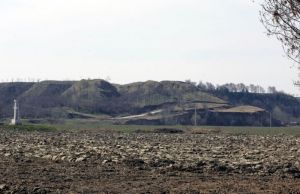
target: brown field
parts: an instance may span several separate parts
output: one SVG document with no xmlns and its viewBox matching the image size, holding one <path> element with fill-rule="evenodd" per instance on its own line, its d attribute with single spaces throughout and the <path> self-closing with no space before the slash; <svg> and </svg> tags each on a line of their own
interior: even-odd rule
<svg viewBox="0 0 300 194">
<path fill-rule="evenodd" d="M 0 139 L 0 193 L 300 193 L 300 137 L 288 135 L 238 135 L 218 133 L 206 129 L 203 133 L 197 129 L 195 133 L 182 133 L 178 134 L 162 133 L 126 133 L 103 131 L 51 132 L 26 132 L 7 130 L 2 129 Z"/>
</svg>

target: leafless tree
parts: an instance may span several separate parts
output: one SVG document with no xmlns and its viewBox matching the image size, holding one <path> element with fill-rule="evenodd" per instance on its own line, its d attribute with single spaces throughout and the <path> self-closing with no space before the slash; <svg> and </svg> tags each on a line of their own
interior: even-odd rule
<svg viewBox="0 0 300 194">
<path fill-rule="evenodd" d="M 272 35 L 276 36 L 279 41 L 281 41 L 284 50 L 288 57 L 293 60 L 298 64 L 300 64 L 300 0 L 264 0 L 260 14 L 261 16 L 261 20 L 266 29 L 267 29 L 268 35 Z"/>
<path fill-rule="evenodd" d="M 268 90 L 268 93 L 275 94 L 273 93 L 277 93 L 276 87 L 272 86 L 269 86 L 267 90 Z"/>
</svg>

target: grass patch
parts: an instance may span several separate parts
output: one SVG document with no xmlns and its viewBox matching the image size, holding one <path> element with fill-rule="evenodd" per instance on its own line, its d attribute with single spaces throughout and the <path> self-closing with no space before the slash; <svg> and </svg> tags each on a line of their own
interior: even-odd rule
<svg viewBox="0 0 300 194">
<path fill-rule="evenodd" d="M 67 120 L 63 120 L 59 123 L 54 124 L 47 122 L 35 125 L 9 126 L 7 127 L 12 128 L 16 127 L 22 130 L 27 129 L 31 130 L 48 131 L 52 131 L 56 129 L 66 131 L 80 131 L 84 130 L 99 131 L 111 131 L 125 133 L 150 133 L 155 132 L 156 129 L 163 128 L 180 129 L 186 132 L 193 134 L 216 134 L 239 135 L 282 135 L 280 134 L 289 135 L 295 135 L 300 136 L 300 126 L 294 127 L 267 127 L 231 126 L 188 126 L 176 125 L 170 126 L 148 125 L 115 125 L 110 121 L 106 121 L 94 119 L 71 119 Z"/>
<path fill-rule="evenodd" d="M 94 119 L 72 119 L 70 120 L 64 120 L 62 123 L 58 124 L 54 124 L 52 125 L 48 123 L 46 123 L 52 126 L 53 126 L 59 130 L 70 131 L 81 131 L 85 130 L 98 131 L 111 131 L 125 133 L 150 133 L 155 131 L 155 129 L 162 128 L 169 128 L 184 129 L 188 128 L 185 126 L 169 126 L 147 125 L 117 125 L 113 124 L 109 121 L 106 121 Z"/>
<path fill-rule="evenodd" d="M 12 130 L 25 131 L 43 131 L 48 132 L 53 131 L 57 131 L 57 130 L 54 126 L 44 125 L 2 125 L 1 128 L 6 129 Z"/>
</svg>

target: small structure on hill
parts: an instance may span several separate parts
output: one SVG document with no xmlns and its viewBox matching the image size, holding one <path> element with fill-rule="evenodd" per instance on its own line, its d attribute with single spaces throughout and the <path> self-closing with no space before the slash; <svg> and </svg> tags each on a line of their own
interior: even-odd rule
<svg viewBox="0 0 300 194">
<path fill-rule="evenodd" d="M 21 125 L 21 123 L 19 111 L 19 106 L 17 100 L 14 100 L 14 107 L 13 105 L 14 114 L 13 119 L 11 121 L 11 125 Z"/>
</svg>

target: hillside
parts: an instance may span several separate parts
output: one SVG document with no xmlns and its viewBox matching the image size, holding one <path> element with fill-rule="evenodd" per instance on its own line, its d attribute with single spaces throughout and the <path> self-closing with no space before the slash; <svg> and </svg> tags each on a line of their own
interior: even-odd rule
<svg viewBox="0 0 300 194">
<path fill-rule="evenodd" d="M 231 104 L 235 106 L 244 105 L 249 105 L 261 108 L 271 112 L 273 117 L 285 123 L 295 122 L 299 122 L 300 112 L 300 103 L 299 99 L 289 95 L 282 93 L 267 94 L 263 94 L 243 92 L 226 92 L 224 93 L 219 91 L 215 91 L 210 93 L 229 102 Z"/>
<path fill-rule="evenodd" d="M 23 117 L 50 117 L 59 115 L 64 117 L 69 111 L 73 111 L 92 114 L 123 115 L 135 114 L 156 109 L 171 104 L 193 101 L 217 103 L 224 103 L 226 102 L 214 96 L 198 90 L 196 86 L 191 85 L 184 82 L 170 82 L 172 81 L 158 82 L 151 81 L 122 85 L 115 85 L 103 80 L 82 80 L 80 81 L 46 81 L 35 83 L 0 83 L 0 111 L 1 117 L 10 117 L 12 114 L 12 105 L 13 99 L 17 99 L 20 103 L 21 111 Z"/>
<path fill-rule="evenodd" d="M 288 95 L 280 93 L 272 94 L 259 94 L 244 92 L 239 93 L 216 91 L 204 91 L 190 82 L 170 81 L 165 81 L 159 82 L 153 81 L 139 82 L 123 85 L 113 84 L 101 79 L 97 80 L 63 81 L 46 81 L 34 83 L 0 83 L 0 114 L 1 118 L 10 118 L 12 115 L 12 105 L 13 99 L 17 99 L 20 103 L 21 114 L 22 118 L 93 118 L 109 118 L 116 122 L 136 124 L 150 123 L 155 124 L 193 124 L 194 110 L 197 109 L 197 118 L 198 124 L 250 125 L 255 122 L 258 125 L 267 125 L 268 111 L 273 114 L 274 123 L 281 123 L 298 122 L 300 115 L 300 104 L 298 99 Z M 238 122 L 234 118 L 239 118 Z M 222 119 L 226 117 L 226 121 Z M 259 117 L 260 121 L 256 121 Z M 246 124 L 243 120 L 247 120 Z"/>
<path fill-rule="evenodd" d="M 161 82 L 149 81 L 146 82 L 141 82 L 124 85 L 117 86 L 121 95 L 118 102 L 122 104 L 125 102 L 126 103 L 123 112 L 136 113 L 142 113 L 144 112 L 162 108 L 166 106 L 191 102 L 199 102 L 222 103 L 227 103 L 221 99 L 207 93 L 201 91 L 195 86 L 188 83 L 175 81 L 163 81 Z"/>
</svg>

